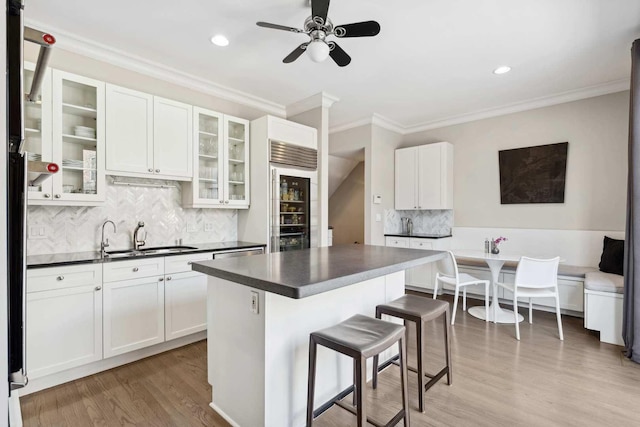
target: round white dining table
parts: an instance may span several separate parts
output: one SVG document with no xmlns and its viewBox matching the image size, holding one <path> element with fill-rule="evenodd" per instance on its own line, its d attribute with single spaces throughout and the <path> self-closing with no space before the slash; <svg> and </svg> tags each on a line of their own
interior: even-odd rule
<svg viewBox="0 0 640 427">
<path fill-rule="evenodd" d="M 497 292 L 497 284 L 500 272 L 505 262 L 510 261 L 514 261 L 518 262 L 521 256 L 505 254 L 493 254 L 482 251 L 470 250 L 453 250 L 454 257 L 481 260 L 486 262 L 490 270 L 492 277 L 491 282 L 493 294 L 489 310 L 489 321 L 497 323 L 515 323 L 513 310 L 505 310 L 500 307 Z M 476 306 L 468 309 L 468 313 L 477 318 L 485 320 L 485 308 L 482 306 Z M 519 323 L 525 319 L 522 315 L 518 315 Z"/>
</svg>

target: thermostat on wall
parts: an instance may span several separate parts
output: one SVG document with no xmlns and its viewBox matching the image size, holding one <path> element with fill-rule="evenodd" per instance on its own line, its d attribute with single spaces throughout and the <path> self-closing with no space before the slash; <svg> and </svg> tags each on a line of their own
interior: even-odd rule
<svg viewBox="0 0 640 427">
<path fill-rule="evenodd" d="M 382 197 L 379 195 L 374 195 L 373 202 L 375 204 L 381 204 L 382 202 Z"/>
</svg>

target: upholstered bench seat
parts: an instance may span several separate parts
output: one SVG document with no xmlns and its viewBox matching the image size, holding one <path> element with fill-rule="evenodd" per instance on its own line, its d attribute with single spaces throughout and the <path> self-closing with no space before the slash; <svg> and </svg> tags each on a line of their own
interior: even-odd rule
<svg viewBox="0 0 640 427">
<path fill-rule="evenodd" d="M 622 330 L 624 279 L 620 275 L 595 271 L 586 274 L 584 284 L 585 289 L 584 316 L 584 324 L 586 329 L 600 331 L 600 341 L 618 345 L 624 345 L 622 337 Z"/>
</svg>

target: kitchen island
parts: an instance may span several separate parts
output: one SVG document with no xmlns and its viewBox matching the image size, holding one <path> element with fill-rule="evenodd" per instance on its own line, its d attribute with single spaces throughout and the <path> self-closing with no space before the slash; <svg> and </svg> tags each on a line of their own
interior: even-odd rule
<svg viewBox="0 0 640 427">
<path fill-rule="evenodd" d="M 212 387 L 212 407 L 232 425 L 246 427 L 305 426 L 307 384 L 308 346 L 310 332 L 335 324 L 357 313 L 374 316 L 375 306 L 404 295 L 404 270 L 443 258 L 446 252 L 361 245 L 345 245 L 193 263 L 193 270 L 209 275 L 207 307 L 208 337 L 208 380 Z M 315 409 L 329 401 L 352 385 L 352 360 L 320 347 L 318 354 Z M 394 356 L 395 349 L 382 354 L 382 361 Z"/>
</svg>

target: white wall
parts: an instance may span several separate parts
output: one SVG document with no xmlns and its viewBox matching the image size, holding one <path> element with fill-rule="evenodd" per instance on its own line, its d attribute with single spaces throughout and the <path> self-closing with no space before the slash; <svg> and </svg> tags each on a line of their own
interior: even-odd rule
<svg viewBox="0 0 640 427">
<path fill-rule="evenodd" d="M 7 204 L 6 199 L 6 182 L 7 178 L 6 155 L 7 140 L 6 135 L 6 108 L 2 108 L 0 115 L 0 132 L 2 144 L 0 148 L 0 180 L 0 242 L 4 242 L 0 246 L 0 355 L 0 376 L 3 380 L 0 389 L 0 426 L 8 425 L 8 368 L 7 363 L 8 345 L 7 322 L 7 278 L 6 227 Z M 6 70 L 6 16 L 3 12 L 0 16 L 0 60 L 0 70 Z M 0 84 L 0 105 L 6 106 L 6 85 Z M 3 72 L 3 83 L 7 74 Z"/>
<path fill-rule="evenodd" d="M 456 227 L 483 227 L 582 230 L 624 230 L 625 222 L 629 91 L 592 98 L 408 135 L 403 138 L 402 147 L 449 140 L 454 146 L 454 206 Z M 500 205 L 498 155 L 499 150 L 562 142 L 569 141 L 565 198 L 564 204 L 540 204 Z"/>
</svg>

